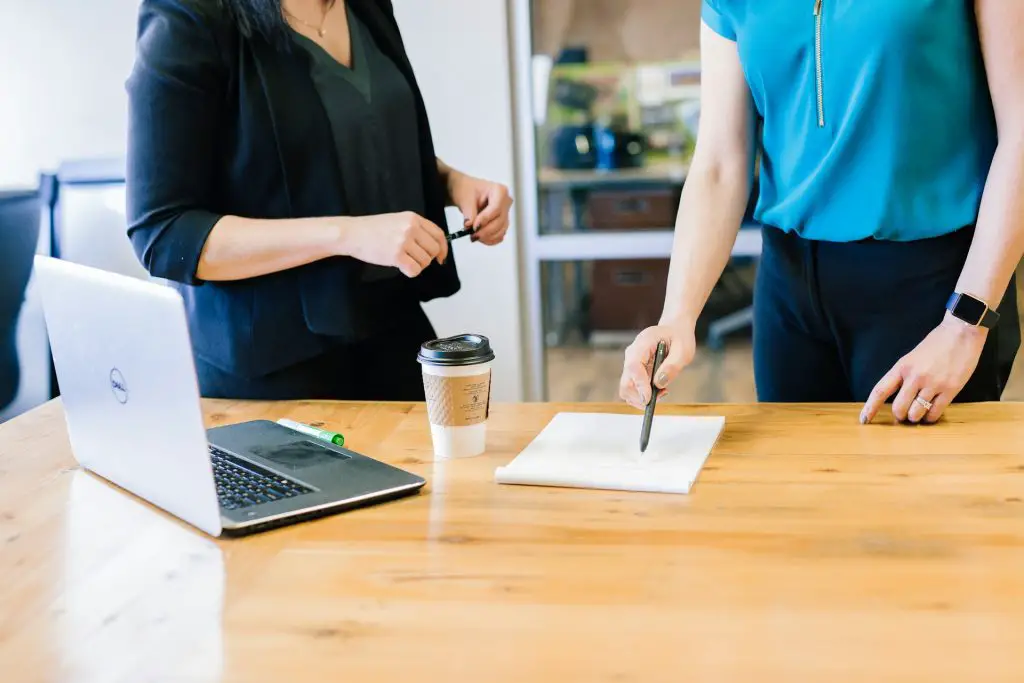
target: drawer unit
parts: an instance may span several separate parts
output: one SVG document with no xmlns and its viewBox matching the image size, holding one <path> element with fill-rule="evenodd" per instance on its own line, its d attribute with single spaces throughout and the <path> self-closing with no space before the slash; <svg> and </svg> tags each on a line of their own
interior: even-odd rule
<svg viewBox="0 0 1024 683">
<path fill-rule="evenodd" d="M 674 226 L 680 200 L 681 188 L 660 188 L 631 191 L 591 191 L 587 204 L 587 216 L 586 225 L 595 230 L 613 231 L 628 230 L 661 230 L 670 229 Z"/>
<path fill-rule="evenodd" d="M 669 260 L 642 260 L 620 260 L 598 261 L 593 264 L 590 303 L 590 328 L 597 331 L 621 331 L 638 330 L 657 323 L 661 315 L 667 283 Z"/>
</svg>

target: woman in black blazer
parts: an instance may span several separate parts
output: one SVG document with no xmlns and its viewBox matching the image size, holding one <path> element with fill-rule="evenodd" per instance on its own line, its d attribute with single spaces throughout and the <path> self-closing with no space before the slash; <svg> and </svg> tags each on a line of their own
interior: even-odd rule
<svg viewBox="0 0 1024 683">
<path fill-rule="evenodd" d="M 129 235 L 140 260 L 153 275 L 171 281 L 185 298 L 201 390 L 204 396 L 261 399 L 419 400 L 424 394 L 415 355 L 420 344 L 435 335 L 420 303 L 456 293 L 461 286 L 446 237 L 445 206 L 458 206 L 478 243 L 496 246 L 506 235 L 512 201 L 506 187 L 462 174 L 436 158 L 424 105 L 389 0 L 142 0 L 135 67 L 128 82 L 130 121 L 127 175 Z"/>
</svg>

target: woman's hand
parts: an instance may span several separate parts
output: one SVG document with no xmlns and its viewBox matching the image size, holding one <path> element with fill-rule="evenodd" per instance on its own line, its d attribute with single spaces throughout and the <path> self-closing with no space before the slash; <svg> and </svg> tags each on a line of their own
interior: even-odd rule
<svg viewBox="0 0 1024 683">
<path fill-rule="evenodd" d="M 905 356 L 876 384 L 861 413 L 861 423 L 870 423 L 887 399 L 899 390 L 892 406 L 893 415 L 898 422 L 933 423 L 938 421 L 949 404 L 963 388 L 977 367 L 987 335 L 987 329 L 969 326 L 946 313 L 946 318 L 913 350 Z"/>
<path fill-rule="evenodd" d="M 341 252 L 362 261 L 378 265 L 396 267 L 409 278 L 416 277 L 434 261 L 444 263 L 448 255 L 448 244 L 445 232 L 428 220 L 412 212 L 404 212 L 345 219 L 342 225 Z"/>
<path fill-rule="evenodd" d="M 452 169 L 447 175 L 449 196 L 464 216 L 466 227 L 476 229 L 471 240 L 479 241 L 488 246 L 496 245 L 502 242 L 510 226 L 510 211 L 513 201 L 506 186 L 501 184 L 472 177 Z"/>
<path fill-rule="evenodd" d="M 655 379 L 655 383 L 662 395 L 681 370 L 693 360 L 695 352 L 695 339 L 694 326 L 690 324 L 675 324 L 650 327 L 642 331 L 631 345 L 626 349 L 623 372 L 621 377 L 619 390 L 620 398 L 633 407 L 642 410 L 650 400 L 651 390 L 651 371 L 654 358 L 659 342 L 665 341 L 667 348 L 665 358 Z"/>
</svg>

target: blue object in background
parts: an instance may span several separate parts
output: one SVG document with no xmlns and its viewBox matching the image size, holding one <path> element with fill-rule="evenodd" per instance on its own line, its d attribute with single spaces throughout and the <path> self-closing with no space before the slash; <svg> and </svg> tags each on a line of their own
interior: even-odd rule
<svg viewBox="0 0 1024 683">
<path fill-rule="evenodd" d="M 600 126 L 595 129 L 595 141 L 597 149 L 597 154 L 596 167 L 601 170 L 611 170 L 617 168 L 616 159 L 616 137 L 615 132 L 612 128 L 605 126 Z"/>
<path fill-rule="evenodd" d="M 555 63 L 559 65 L 570 64 L 585 64 L 589 62 L 588 49 L 584 46 L 569 46 L 562 49 L 557 58 Z"/>
<path fill-rule="evenodd" d="M 596 168 L 597 160 L 596 144 L 594 140 L 595 130 L 592 125 L 569 125 L 560 127 L 552 133 L 550 144 L 551 165 L 555 168 L 570 170 L 583 170 Z"/>
<path fill-rule="evenodd" d="M 643 135 L 609 126 L 599 126 L 595 128 L 594 137 L 596 149 L 596 168 L 600 170 L 611 170 L 640 167 L 644 165 L 647 145 Z"/>
</svg>

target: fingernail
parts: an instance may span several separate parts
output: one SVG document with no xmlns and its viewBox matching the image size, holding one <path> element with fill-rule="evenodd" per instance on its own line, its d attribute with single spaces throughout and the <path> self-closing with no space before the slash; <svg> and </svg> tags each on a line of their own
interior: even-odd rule
<svg viewBox="0 0 1024 683">
<path fill-rule="evenodd" d="M 859 417 L 859 420 L 861 424 L 867 424 L 868 420 L 867 414 L 862 412 Z"/>
<path fill-rule="evenodd" d="M 667 374 L 663 373 L 659 373 L 656 379 L 656 382 L 659 387 L 663 388 L 667 385 L 668 381 Z"/>
</svg>

